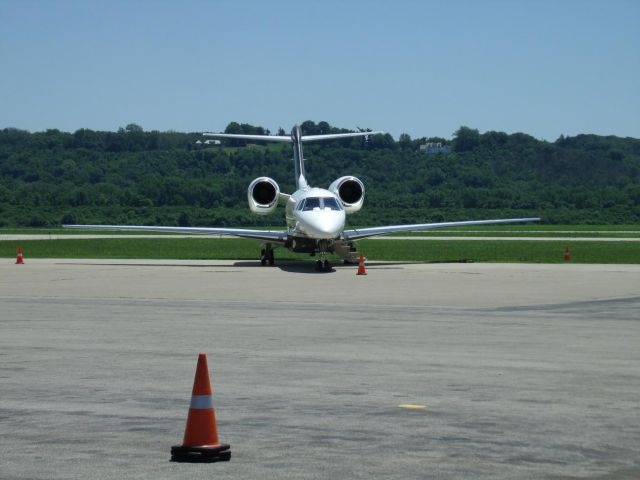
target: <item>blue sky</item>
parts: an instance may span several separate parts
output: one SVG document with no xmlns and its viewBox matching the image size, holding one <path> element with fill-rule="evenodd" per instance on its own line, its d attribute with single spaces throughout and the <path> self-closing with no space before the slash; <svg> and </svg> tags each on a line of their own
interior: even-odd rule
<svg viewBox="0 0 640 480">
<path fill-rule="evenodd" d="M 146 130 L 221 131 L 231 121 L 260 125 L 275 131 L 309 119 L 347 128 L 366 127 L 398 135 L 450 137 L 461 124 L 485 131 L 524 132 L 553 142 L 558 136 L 585 133 L 640 137 L 640 0 L 562 0 L 406 1 L 152 1 L 58 1 L 0 0 L 0 127 L 16 127 L 34 131 L 55 128 L 70 132 L 80 128 L 111 130 L 136 122 Z"/>
</svg>

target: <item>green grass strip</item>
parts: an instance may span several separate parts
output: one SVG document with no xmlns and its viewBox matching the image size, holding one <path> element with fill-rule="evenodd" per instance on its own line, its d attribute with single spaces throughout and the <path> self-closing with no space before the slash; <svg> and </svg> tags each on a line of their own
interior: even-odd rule
<svg viewBox="0 0 640 480">
<path fill-rule="evenodd" d="M 524 225 L 488 225 L 447 228 L 443 230 L 436 229 L 422 232 L 403 232 L 393 235 L 404 236 L 409 236 L 413 235 L 420 236 L 431 234 L 452 235 L 454 231 L 456 236 L 465 234 L 482 236 L 503 234 L 508 235 L 538 235 L 550 236 L 554 235 L 565 236 L 572 235 L 565 233 L 554 233 L 560 231 L 570 231 L 575 232 L 574 236 L 597 236 L 601 235 L 614 237 L 619 235 L 630 236 L 639 236 L 637 232 L 640 232 L 640 225 L 551 225 L 528 224 Z M 72 235 L 76 234 L 111 235 L 117 234 L 122 235 L 163 234 L 159 232 L 141 231 L 95 230 L 82 230 L 58 228 L 0 228 L 0 235 L 7 234 L 59 234 Z M 237 227 L 264 230 L 287 230 L 283 224 L 269 227 Z M 356 227 L 350 226 L 346 229 L 357 228 L 364 228 L 364 226 Z"/>
<path fill-rule="evenodd" d="M 620 242 L 510 241 L 370 240 L 362 240 L 357 246 L 370 260 L 422 262 L 447 262 L 451 261 L 500 262 L 562 263 L 565 248 L 569 243 L 571 250 L 571 263 L 640 263 L 640 242 Z M 26 261 L 30 258 L 92 258 L 115 259 L 219 259 L 238 260 L 257 259 L 260 251 L 259 242 L 240 239 L 169 238 L 165 239 L 91 239 L 8 241 L 0 241 L 0 257 L 15 258 L 17 247 L 22 246 Z M 281 259 L 310 259 L 308 255 L 296 254 L 284 249 L 278 249 L 275 257 Z"/>
<path fill-rule="evenodd" d="M 530 241 L 472 241 L 458 240 L 454 241 L 438 240 L 429 241 L 411 240 L 400 241 L 386 240 L 382 241 L 369 240 L 360 242 L 359 249 L 363 251 L 368 258 L 389 260 L 426 262 L 467 260 L 477 262 L 515 262 L 538 263 L 562 263 L 566 246 L 570 245 L 571 263 L 640 263 L 640 242 L 602 242 Z"/>
</svg>

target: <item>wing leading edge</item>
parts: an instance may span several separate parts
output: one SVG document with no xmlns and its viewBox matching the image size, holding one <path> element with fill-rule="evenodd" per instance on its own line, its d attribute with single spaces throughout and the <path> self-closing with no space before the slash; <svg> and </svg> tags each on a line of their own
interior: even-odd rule
<svg viewBox="0 0 640 480">
<path fill-rule="evenodd" d="M 75 229 L 98 230 L 146 231 L 170 233 L 199 234 L 214 234 L 232 236 L 282 244 L 286 242 L 288 236 L 286 231 L 257 230 L 245 229 L 223 228 L 193 227 L 144 226 L 112 225 L 63 225 L 64 228 Z"/>
<path fill-rule="evenodd" d="M 420 231 L 425 231 L 433 229 L 442 228 L 463 226 L 482 225 L 505 224 L 515 223 L 538 222 L 541 218 L 518 218 L 516 219 L 482 220 L 453 222 L 447 222 L 420 224 L 404 225 L 387 226 L 357 229 L 347 230 L 344 231 L 342 237 L 345 240 L 356 240 L 369 237 L 399 232 Z"/>
</svg>

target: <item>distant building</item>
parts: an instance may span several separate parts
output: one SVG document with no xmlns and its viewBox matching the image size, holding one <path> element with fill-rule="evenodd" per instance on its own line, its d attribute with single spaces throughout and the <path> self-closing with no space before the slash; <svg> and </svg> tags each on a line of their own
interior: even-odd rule
<svg viewBox="0 0 640 480">
<path fill-rule="evenodd" d="M 447 154 L 451 153 L 451 147 L 448 145 L 444 145 L 440 142 L 436 143 L 430 142 L 419 146 L 419 152 L 426 154 L 435 154 L 442 153 Z"/>
<path fill-rule="evenodd" d="M 209 139 L 204 141 L 200 140 L 196 140 L 195 144 L 197 148 L 205 148 L 213 146 L 221 146 L 221 141 L 219 140 Z"/>
</svg>

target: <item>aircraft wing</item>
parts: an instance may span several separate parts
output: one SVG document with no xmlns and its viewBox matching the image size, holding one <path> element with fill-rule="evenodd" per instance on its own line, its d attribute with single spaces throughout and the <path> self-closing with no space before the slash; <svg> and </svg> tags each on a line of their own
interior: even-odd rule
<svg viewBox="0 0 640 480">
<path fill-rule="evenodd" d="M 286 231 L 259 230 L 226 228 L 190 227 L 147 226 L 111 225 L 63 225 L 63 228 L 75 229 L 98 230 L 146 231 L 170 233 L 197 234 L 214 234 L 232 236 L 253 239 L 268 242 L 284 244 L 288 235 Z"/>
<path fill-rule="evenodd" d="M 537 222 L 541 218 L 519 218 L 515 219 L 484 220 L 468 221 L 431 223 L 423 224 L 401 225 L 377 227 L 347 230 L 343 231 L 342 238 L 345 240 L 356 240 L 369 237 L 399 232 L 419 231 L 423 231 L 440 228 L 477 225 L 509 224 L 514 223 Z"/>
</svg>

